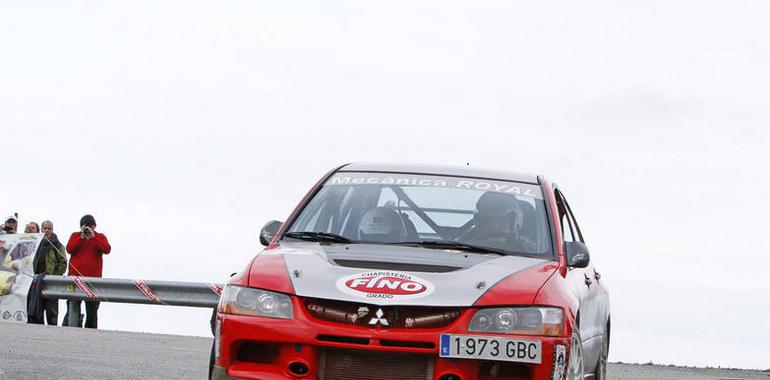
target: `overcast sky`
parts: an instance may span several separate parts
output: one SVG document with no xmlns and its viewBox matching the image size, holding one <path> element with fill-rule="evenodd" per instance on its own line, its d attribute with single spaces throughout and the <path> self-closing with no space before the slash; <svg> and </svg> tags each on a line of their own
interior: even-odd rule
<svg viewBox="0 0 770 380">
<path fill-rule="evenodd" d="M 84 213 L 92 213 L 114 248 L 105 261 L 104 277 L 224 282 L 231 272 L 240 271 L 259 249 L 258 230 L 269 219 L 283 220 L 315 181 L 334 166 L 354 160 L 452 164 L 544 174 L 562 187 L 575 212 L 597 266 L 610 289 L 613 323 L 612 361 L 770 368 L 768 233 L 770 85 L 770 4 L 766 1 L 607 1 L 522 1 L 256 2 L 251 1 L 3 2 L 0 6 L 0 147 L 4 185 L 0 187 L 0 214 L 20 213 L 20 224 L 51 218 L 64 241 Z M 102 304 L 100 328 L 207 336 L 209 311 L 166 307 Z"/>
</svg>

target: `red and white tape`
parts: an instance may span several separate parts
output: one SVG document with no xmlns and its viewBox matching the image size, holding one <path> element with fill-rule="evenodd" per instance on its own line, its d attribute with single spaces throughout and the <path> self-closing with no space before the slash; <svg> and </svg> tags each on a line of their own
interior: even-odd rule
<svg viewBox="0 0 770 380">
<path fill-rule="evenodd" d="M 221 296 L 222 291 L 222 287 L 217 284 L 213 283 L 209 283 L 208 285 L 211 290 L 215 292 L 218 296 Z"/>
<path fill-rule="evenodd" d="M 159 303 L 160 303 L 160 299 L 156 296 L 148 285 L 142 280 L 133 280 L 133 281 L 139 290 L 149 299 L 154 302 Z"/>
<path fill-rule="evenodd" d="M 91 299 L 95 299 L 96 295 L 79 276 L 75 276 L 74 275 L 73 280 L 76 286 L 85 294 L 87 298 Z"/>
</svg>

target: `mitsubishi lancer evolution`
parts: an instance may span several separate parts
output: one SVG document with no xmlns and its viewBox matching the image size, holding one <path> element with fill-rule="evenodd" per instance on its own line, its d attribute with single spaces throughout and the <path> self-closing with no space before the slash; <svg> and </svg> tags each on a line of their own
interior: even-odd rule
<svg viewBox="0 0 770 380">
<path fill-rule="evenodd" d="M 610 337 L 610 315 L 608 294 L 574 214 L 561 189 L 541 176 L 458 167 L 413 166 L 359 163 L 333 169 L 313 187 L 285 222 L 269 222 L 259 236 L 266 248 L 225 286 L 217 309 L 210 376 L 215 379 L 308 379 L 349 380 L 422 379 L 448 380 L 493 379 L 605 379 Z"/>
</svg>

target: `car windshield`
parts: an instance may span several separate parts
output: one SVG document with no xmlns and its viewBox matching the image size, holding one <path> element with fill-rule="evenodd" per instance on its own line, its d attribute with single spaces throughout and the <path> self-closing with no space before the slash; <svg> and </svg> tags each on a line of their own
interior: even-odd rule
<svg viewBox="0 0 770 380">
<path fill-rule="evenodd" d="M 456 177 L 388 173 L 338 172 L 328 179 L 295 220 L 285 236 L 326 242 L 416 245 L 445 249 L 454 247 L 459 249 L 497 252 L 505 254 L 520 254 L 552 257 L 551 243 L 542 191 L 538 185 L 496 180 Z"/>
</svg>

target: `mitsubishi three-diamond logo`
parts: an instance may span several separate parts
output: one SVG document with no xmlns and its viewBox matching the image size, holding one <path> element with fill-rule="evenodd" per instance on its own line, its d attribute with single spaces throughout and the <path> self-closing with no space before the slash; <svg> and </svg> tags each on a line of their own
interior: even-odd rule
<svg viewBox="0 0 770 380">
<path fill-rule="evenodd" d="M 384 313 L 380 307 L 375 314 L 375 318 L 372 318 L 369 323 L 369 325 L 375 325 L 379 323 L 383 326 L 389 326 L 388 322 L 384 317 L 383 319 Z"/>
</svg>

